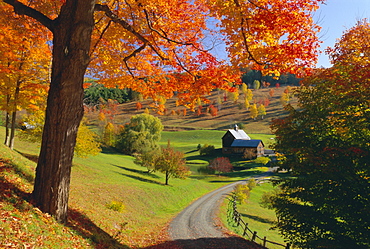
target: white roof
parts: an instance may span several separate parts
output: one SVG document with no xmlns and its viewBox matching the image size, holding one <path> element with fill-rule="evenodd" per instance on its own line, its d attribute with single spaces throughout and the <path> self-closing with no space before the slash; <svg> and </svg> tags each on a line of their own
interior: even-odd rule
<svg viewBox="0 0 370 249">
<path fill-rule="evenodd" d="M 238 130 L 233 129 L 229 129 L 229 132 L 236 138 L 234 139 L 250 140 L 251 138 L 242 130 L 236 129 Z"/>
</svg>

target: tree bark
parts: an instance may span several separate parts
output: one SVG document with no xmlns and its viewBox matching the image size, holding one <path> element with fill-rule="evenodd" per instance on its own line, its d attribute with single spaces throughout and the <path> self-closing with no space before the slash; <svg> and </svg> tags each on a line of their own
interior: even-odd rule
<svg viewBox="0 0 370 249">
<path fill-rule="evenodd" d="M 10 134 L 8 147 L 12 150 L 14 149 L 14 145 L 15 131 L 15 127 L 17 111 L 13 111 L 12 113 L 11 124 Z"/>
<path fill-rule="evenodd" d="M 9 146 L 9 142 L 10 134 L 9 129 L 10 119 L 10 115 L 8 111 L 6 111 L 5 129 L 5 138 L 4 145 Z"/>
<path fill-rule="evenodd" d="M 10 120 L 10 115 L 9 108 L 6 112 L 5 129 L 5 138 L 4 145 L 9 146 L 10 132 L 9 128 Z M 6 106 L 9 107 L 10 103 L 10 94 L 7 94 L 6 99 Z"/>
<path fill-rule="evenodd" d="M 85 72 L 90 60 L 89 53 L 92 30 L 94 26 L 93 14 L 94 10 L 95 0 L 69 0 L 61 9 L 59 17 L 55 21 L 55 25 L 52 26 L 53 35 L 53 55 L 51 80 L 47 103 L 46 116 L 39 159 L 36 171 L 36 175 L 33 193 L 33 197 L 38 207 L 44 212 L 49 213 L 55 217 L 57 221 L 64 223 L 67 219 L 67 214 L 71 168 L 78 127 L 83 115 L 83 81 Z"/>
<path fill-rule="evenodd" d="M 165 176 L 165 185 L 168 185 L 169 178 L 170 176 L 168 171 L 166 171 Z"/>
<path fill-rule="evenodd" d="M 16 119 L 17 113 L 17 105 L 19 97 L 20 89 L 20 88 L 22 81 L 21 79 L 18 79 L 16 85 L 16 87 L 14 95 L 14 100 L 12 116 L 11 121 L 11 127 L 10 132 L 9 143 L 8 145 L 11 150 L 15 149 L 14 148 L 15 130 Z M 22 67 L 23 63 L 22 62 L 19 68 L 21 71 Z"/>
</svg>

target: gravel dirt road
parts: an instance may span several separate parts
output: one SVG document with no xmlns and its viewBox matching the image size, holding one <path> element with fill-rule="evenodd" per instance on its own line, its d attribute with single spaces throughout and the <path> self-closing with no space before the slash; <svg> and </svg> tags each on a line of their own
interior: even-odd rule
<svg viewBox="0 0 370 249">
<path fill-rule="evenodd" d="M 246 182 L 244 181 L 239 181 L 234 183 L 224 186 L 214 191 L 209 193 L 195 201 L 174 218 L 169 227 L 169 233 L 171 240 L 176 242 L 177 248 L 188 249 L 196 249 L 217 248 L 221 249 L 225 248 L 261 248 L 254 245 L 254 244 L 240 237 L 228 235 L 224 229 L 217 222 L 217 213 L 221 202 L 233 189 L 236 184 Z M 254 178 L 261 178 L 270 176 L 274 173 L 270 171 L 253 177 Z"/>
</svg>

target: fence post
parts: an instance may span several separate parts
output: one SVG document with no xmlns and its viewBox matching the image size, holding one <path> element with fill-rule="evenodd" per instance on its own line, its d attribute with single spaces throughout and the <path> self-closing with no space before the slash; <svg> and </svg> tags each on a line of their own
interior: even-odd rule
<svg viewBox="0 0 370 249">
<path fill-rule="evenodd" d="M 245 225 L 244 231 L 243 234 L 244 237 L 247 233 L 248 225 L 248 223 L 245 224 Z"/>
<path fill-rule="evenodd" d="M 256 238 L 257 234 L 257 233 L 255 230 L 254 232 L 251 240 L 254 242 Z"/>
<path fill-rule="evenodd" d="M 237 218 L 238 222 L 237 220 L 237 226 L 241 225 L 240 224 L 241 219 L 240 214 L 241 213 L 238 213 Z"/>
<path fill-rule="evenodd" d="M 266 247 L 266 236 L 264 236 L 263 241 L 263 246 Z"/>
<path fill-rule="evenodd" d="M 286 249 L 290 249 L 290 243 L 287 243 L 286 248 L 285 246 Z"/>
</svg>

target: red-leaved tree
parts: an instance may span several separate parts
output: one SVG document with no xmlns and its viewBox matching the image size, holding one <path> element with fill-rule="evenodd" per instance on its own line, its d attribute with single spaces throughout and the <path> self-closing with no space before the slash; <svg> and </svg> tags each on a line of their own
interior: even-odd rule
<svg viewBox="0 0 370 249">
<path fill-rule="evenodd" d="M 209 168 L 220 174 L 221 173 L 231 172 L 233 169 L 233 167 L 231 163 L 230 162 L 229 158 L 225 157 L 220 157 L 212 160 L 211 161 L 209 165 Z"/>
</svg>

